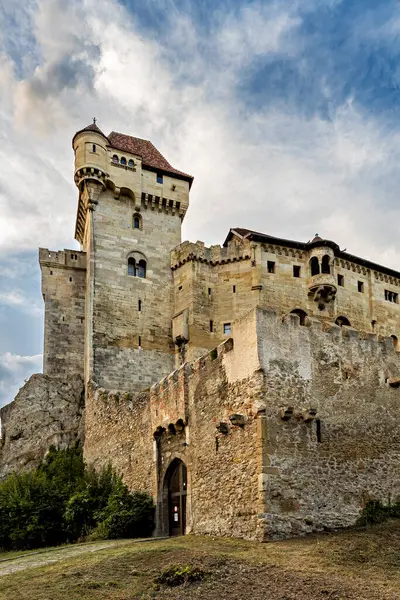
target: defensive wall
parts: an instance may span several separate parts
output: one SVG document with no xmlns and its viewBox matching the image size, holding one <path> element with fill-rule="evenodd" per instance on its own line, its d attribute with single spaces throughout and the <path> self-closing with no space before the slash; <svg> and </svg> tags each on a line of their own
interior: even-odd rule
<svg viewBox="0 0 400 600">
<path fill-rule="evenodd" d="M 378 498 L 385 502 L 400 495 L 400 433 L 398 411 L 400 388 L 400 363 L 391 338 L 383 338 L 311 319 L 303 327 L 297 314 L 283 318 L 271 310 L 255 309 L 234 324 L 233 337 L 199 359 L 185 364 L 155 385 L 141 393 L 108 391 L 93 384 L 88 395 L 85 417 L 85 458 L 97 466 L 111 461 L 123 475 L 129 487 L 148 490 L 158 502 L 158 533 L 166 532 L 165 476 L 174 458 L 182 459 L 188 470 L 187 532 L 217 535 L 229 535 L 262 540 L 354 524 L 368 499 Z"/>
</svg>

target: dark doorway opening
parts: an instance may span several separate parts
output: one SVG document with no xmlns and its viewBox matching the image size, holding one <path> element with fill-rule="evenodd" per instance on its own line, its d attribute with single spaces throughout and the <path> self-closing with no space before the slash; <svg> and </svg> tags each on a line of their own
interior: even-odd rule
<svg viewBox="0 0 400 600">
<path fill-rule="evenodd" d="M 168 481 L 168 507 L 169 529 L 169 536 L 175 536 L 184 535 L 186 526 L 186 512 L 187 490 L 187 470 L 185 465 L 180 459 L 175 459 L 171 464 L 167 473 Z"/>
</svg>

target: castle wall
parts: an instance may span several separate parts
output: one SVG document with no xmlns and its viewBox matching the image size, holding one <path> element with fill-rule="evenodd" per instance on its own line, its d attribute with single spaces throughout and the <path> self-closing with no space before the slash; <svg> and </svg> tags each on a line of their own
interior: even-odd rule
<svg viewBox="0 0 400 600">
<path fill-rule="evenodd" d="M 257 335 L 260 364 L 265 374 L 265 392 L 264 397 L 266 426 L 264 440 L 264 462 L 260 483 L 265 493 L 265 536 L 294 535 L 315 530 L 353 525 L 368 500 L 378 498 L 386 503 L 400 495 L 400 432 L 398 416 L 400 361 L 390 338 L 379 341 L 373 333 L 361 336 L 356 330 L 330 325 L 325 332 L 320 321 L 312 320 L 312 327 L 301 327 L 297 316 L 290 314 L 282 324 L 277 316 L 269 311 L 257 310 Z M 288 419 L 282 421 L 281 408 L 287 411 Z"/>
<path fill-rule="evenodd" d="M 258 403 L 263 376 L 251 369 L 257 364 L 257 352 L 253 353 L 246 371 L 250 370 L 252 375 L 230 385 L 226 379 L 225 364 L 227 360 L 232 369 L 240 358 L 240 352 L 233 358 L 226 358 L 234 353 L 229 340 L 215 351 L 196 361 L 192 365 L 186 364 L 142 394 L 116 393 L 90 386 L 85 413 L 85 459 L 98 467 L 110 461 L 122 473 L 127 484 L 134 489 L 141 489 L 152 493 L 157 503 L 157 534 L 168 534 L 168 519 L 166 514 L 165 479 L 168 468 L 176 457 L 183 460 L 188 470 L 188 493 L 187 532 L 244 537 L 254 539 L 262 535 L 259 518 L 258 467 L 260 460 L 260 435 L 254 415 L 254 406 Z M 229 415 L 240 412 L 246 418 L 246 427 L 230 424 Z M 223 421 L 230 434 L 221 433 L 217 428 Z M 179 430 L 180 421 L 185 423 L 183 430 Z"/>
<path fill-rule="evenodd" d="M 132 228 L 132 219 L 135 212 L 135 201 L 128 196 L 122 196 L 116 200 L 110 190 L 100 193 L 99 201 L 93 214 L 94 263 L 93 279 L 94 283 L 92 303 L 93 325 L 93 376 L 96 382 L 105 387 L 139 391 L 147 387 L 172 370 L 174 352 L 171 333 L 172 294 L 172 277 L 169 265 L 169 250 L 180 241 L 180 217 L 176 213 L 148 208 L 141 211 L 142 225 L 140 230 Z M 133 252 L 137 252 L 136 258 L 143 256 L 147 262 L 146 278 L 128 275 L 128 256 Z"/>
<path fill-rule="evenodd" d="M 39 259 L 42 275 L 42 291 L 45 307 L 44 330 L 44 343 L 43 366 L 44 374 L 67 379 L 76 374 L 83 376 L 84 335 L 86 271 L 86 253 L 73 250 L 67 250 L 54 252 L 40 247 L 39 252 Z"/>
<path fill-rule="evenodd" d="M 14 401 L 0 409 L 1 429 L 0 452 L 0 480 L 12 472 L 35 467 L 39 464 L 52 444 L 60 448 L 66 448 L 78 440 L 82 440 L 83 428 L 82 420 L 83 402 L 83 383 L 82 378 L 76 375 L 67 380 L 36 374 L 31 376 L 25 385 L 21 388 Z"/>
<path fill-rule="evenodd" d="M 379 339 L 372 333 L 362 335 L 350 328 L 326 325 L 315 319 L 310 320 L 308 326 L 301 326 L 297 315 L 288 315 L 284 320 L 272 310 L 257 309 L 251 311 L 233 324 L 233 338 L 199 359 L 176 370 L 142 394 L 119 393 L 98 389 L 90 395 L 86 409 L 85 458 L 98 466 L 111 460 L 131 487 L 150 491 L 157 502 L 158 533 L 167 533 L 168 524 L 166 483 L 169 465 L 177 458 L 184 462 L 188 470 L 187 532 L 244 537 L 251 539 L 267 539 L 353 525 L 368 500 L 378 498 L 385 502 L 400 495 L 400 439 L 397 410 L 400 379 L 400 361 L 391 339 Z"/>
<path fill-rule="evenodd" d="M 185 242 L 172 251 L 171 258 L 174 280 L 174 315 L 187 309 L 189 313 L 189 342 L 186 348 L 186 358 L 192 360 L 224 339 L 223 328 L 225 323 L 231 323 L 256 306 L 271 307 L 283 316 L 296 309 L 303 310 L 309 316 L 333 323 L 338 317 L 346 317 L 354 328 L 400 338 L 400 304 L 385 299 L 385 290 L 396 292 L 400 287 L 400 281 L 383 273 L 334 257 L 334 251 L 328 247 L 318 247 L 306 252 L 302 249 L 232 240 L 226 247 L 213 246 L 207 249 L 202 242 L 193 243 Z M 318 284 L 329 284 L 337 289 L 335 300 L 325 304 L 322 311 L 309 288 Z M 309 261 L 313 255 L 321 260 L 326 253 L 331 259 L 331 273 L 311 277 Z M 294 267 L 300 267 L 299 277 L 294 277 Z M 342 285 L 337 284 L 339 276 L 343 278 Z M 362 292 L 358 288 L 359 281 L 362 285 Z M 210 320 L 214 328 L 211 332 Z"/>
</svg>

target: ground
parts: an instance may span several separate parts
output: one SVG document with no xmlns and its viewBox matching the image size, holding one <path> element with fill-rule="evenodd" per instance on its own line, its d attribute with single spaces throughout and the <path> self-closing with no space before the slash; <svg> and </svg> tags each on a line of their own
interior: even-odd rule
<svg viewBox="0 0 400 600">
<path fill-rule="evenodd" d="M 338 533 L 264 544 L 228 539 L 189 536 L 166 540 L 159 540 L 140 543 L 133 541 L 106 542 L 55 549 L 39 554 L 28 554 L 20 558 L 13 556 L 0 564 L 0 600 L 7 600 L 101 600 L 193 600 L 197 599 L 222 600 L 315 600 L 319 599 L 332 600 L 385 600 L 400 599 L 400 522 L 389 522 L 371 529 Z M 180 565 L 201 568 L 207 575 L 200 581 L 171 588 L 156 582 L 163 568 Z M 7 557 L 2 555 L 0 561 Z"/>
</svg>

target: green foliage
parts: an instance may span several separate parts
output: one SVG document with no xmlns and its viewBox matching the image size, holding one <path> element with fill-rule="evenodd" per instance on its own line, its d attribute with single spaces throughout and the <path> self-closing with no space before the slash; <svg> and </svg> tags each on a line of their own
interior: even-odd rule
<svg viewBox="0 0 400 600">
<path fill-rule="evenodd" d="M 206 577 L 207 573 L 201 566 L 193 566 L 188 564 L 186 565 L 173 565 L 166 568 L 155 578 L 155 583 L 165 585 L 169 587 L 173 587 L 185 584 L 187 584 L 203 580 Z"/>
<path fill-rule="evenodd" d="M 390 501 L 387 505 L 384 505 L 378 500 L 369 501 L 364 508 L 357 522 L 357 525 L 362 526 L 378 524 L 392 518 L 400 518 L 400 500 L 398 499 L 393 505 Z"/>
<path fill-rule="evenodd" d="M 45 460 L 35 471 L 19 474 L 13 474 L 0 483 L 0 547 L 6 549 L 26 549 L 72 542 L 88 535 L 93 531 L 103 538 L 133 537 L 150 535 L 153 528 L 153 519 L 154 507 L 151 498 L 145 493 L 131 493 L 110 465 L 97 472 L 86 467 L 83 460 L 81 448 L 77 445 L 67 450 L 58 450 L 51 448 Z"/>
</svg>

